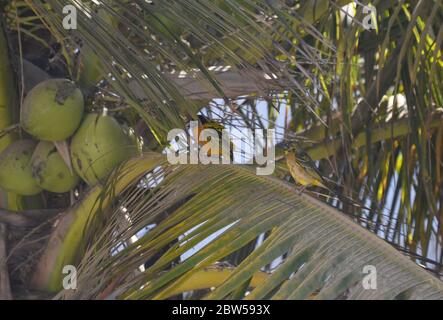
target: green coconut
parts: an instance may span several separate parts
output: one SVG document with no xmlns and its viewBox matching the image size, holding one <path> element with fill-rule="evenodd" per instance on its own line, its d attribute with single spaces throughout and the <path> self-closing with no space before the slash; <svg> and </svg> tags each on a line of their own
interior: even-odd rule
<svg viewBox="0 0 443 320">
<path fill-rule="evenodd" d="M 84 107 L 84 99 L 82 93 L 76 86 L 74 82 L 66 79 L 49 79 L 39 84 L 32 89 L 25 98 L 21 111 L 20 119 L 22 128 L 29 133 L 40 140 L 53 141 L 59 141 L 64 140 L 71 136 L 79 126 L 83 115 Z"/>
<path fill-rule="evenodd" d="M 29 140 L 18 140 L 9 145 L 0 155 L 0 187 L 8 191 L 21 195 L 28 196 L 35 195 L 41 192 L 41 189 L 33 177 L 30 162 L 32 155 L 37 144 L 35 141 Z"/>
<path fill-rule="evenodd" d="M 56 146 L 51 142 L 41 141 L 37 146 L 32 156 L 31 164 L 32 174 L 40 187 L 45 190 L 56 193 L 63 193 L 72 190 L 78 183 L 80 179 L 78 175 L 74 172 L 71 173 L 69 168 L 57 150 Z"/>
<path fill-rule="evenodd" d="M 117 166 L 124 161 L 140 153 L 140 149 L 136 137 L 132 134 L 128 128 L 119 124 L 116 119 L 111 116 L 104 114 L 91 113 L 86 116 L 80 127 L 72 138 L 71 145 L 71 155 L 74 169 L 78 173 L 80 177 L 90 185 L 94 185 L 113 170 Z"/>
</svg>

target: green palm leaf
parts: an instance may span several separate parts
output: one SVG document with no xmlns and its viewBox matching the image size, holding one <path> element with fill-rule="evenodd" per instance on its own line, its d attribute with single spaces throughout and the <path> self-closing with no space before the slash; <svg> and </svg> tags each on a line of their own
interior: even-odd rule
<svg viewBox="0 0 443 320">
<path fill-rule="evenodd" d="M 393 299 L 403 297 L 422 299 L 443 298 L 443 287 L 440 281 L 422 269 L 389 245 L 336 210 L 306 195 L 299 195 L 293 186 L 271 177 L 257 176 L 252 168 L 240 166 L 205 166 L 193 165 L 174 167 L 165 166 L 152 172 L 152 155 L 147 154 L 137 162 L 151 164 L 144 167 L 151 173 L 141 180 L 137 179 L 122 193 L 115 205 L 101 212 L 101 226 L 94 225 L 94 234 L 89 234 L 90 243 L 79 264 L 78 289 L 74 295 L 68 291 L 59 295 L 74 298 L 98 298 L 111 286 L 114 297 L 135 299 L 166 298 L 177 293 L 177 289 L 197 274 L 224 261 L 227 256 L 241 249 L 262 236 L 268 234 L 264 241 L 258 241 L 255 250 L 231 270 L 230 276 L 208 293 L 206 298 L 227 298 L 257 274 L 267 270 L 269 275 L 251 289 L 247 298 L 304 299 L 311 297 L 333 299 L 337 298 L 358 299 Z M 377 274 L 377 290 L 365 289 L 362 283 L 364 277 L 363 268 L 369 265 L 375 267 Z M 142 272 L 134 271 L 154 254 L 166 247 L 168 248 L 154 264 Z M 133 237 L 144 227 L 154 223 L 158 225 L 134 241 Z M 271 262 L 276 265 L 269 269 Z"/>
</svg>

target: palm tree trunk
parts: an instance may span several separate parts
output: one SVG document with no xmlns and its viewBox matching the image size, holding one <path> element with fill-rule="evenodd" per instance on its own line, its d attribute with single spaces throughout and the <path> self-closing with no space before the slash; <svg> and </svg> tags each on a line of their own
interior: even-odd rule
<svg viewBox="0 0 443 320">
<path fill-rule="evenodd" d="M 15 93 L 14 79 L 9 58 L 8 45 L 3 29 L 3 25 L 0 24 L 0 131 L 12 125 L 17 119 L 16 111 L 18 110 L 17 105 L 17 97 Z M 18 210 L 22 209 L 23 199 L 19 196 L 10 192 L 6 192 L 0 189 L 0 207 L 12 210 Z M 0 138 L 0 152 L 4 150 L 16 137 L 13 133 L 9 133 Z"/>
<path fill-rule="evenodd" d="M 0 300 L 11 300 L 12 298 L 9 277 L 7 262 L 7 250 L 6 252 L 7 230 L 6 225 L 0 223 Z"/>
</svg>

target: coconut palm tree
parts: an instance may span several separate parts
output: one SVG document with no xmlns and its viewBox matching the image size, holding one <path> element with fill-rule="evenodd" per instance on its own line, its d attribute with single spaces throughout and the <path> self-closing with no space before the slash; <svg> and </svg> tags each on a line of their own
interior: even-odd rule
<svg viewBox="0 0 443 320">
<path fill-rule="evenodd" d="M 106 110 L 121 122 L 131 127 L 144 142 L 144 153 L 117 166 L 101 183 L 88 188 L 84 182 L 68 193 L 57 195 L 46 192 L 30 198 L 2 191 L 0 218 L 0 297 L 5 298 L 124 299 L 437 299 L 443 297 L 442 271 L 443 201 L 442 147 L 443 65 L 443 3 L 439 0 L 358 1 L 344 0 L 291 1 L 287 0 L 112 1 L 26 0 L 5 2 L 0 40 L 0 129 L 0 150 L 23 133 L 17 125 L 21 103 L 32 86 L 48 78 L 71 78 L 81 87 L 89 110 Z M 231 165 L 169 164 L 164 150 L 175 147 L 168 140 L 168 131 L 177 128 L 183 129 L 201 114 L 236 133 L 246 129 L 276 129 L 276 169 L 273 175 L 257 176 L 255 166 L 243 164 L 248 155 L 237 155 Z M 284 150 L 289 146 L 301 149 L 329 187 L 298 189 L 289 171 Z M 77 274 L 74 291 L 71 271 Z"/>
</svg>

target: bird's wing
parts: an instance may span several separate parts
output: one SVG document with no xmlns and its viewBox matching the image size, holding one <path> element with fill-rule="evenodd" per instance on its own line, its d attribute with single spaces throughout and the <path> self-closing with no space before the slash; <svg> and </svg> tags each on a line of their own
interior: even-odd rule
<svg viewBox="0 0 443 320">
<path fill-rule="evenodd" d="M 305 151 L 301 150 L 297 150 L 295 153 L 295 160 L 298 164 L 300 166 L 311 175 L 315 179 L 320 183 L 322 187 L 327 188 L 326 186 L 327 184 L 322 174 L 312 159 Z"/>
</svg>

